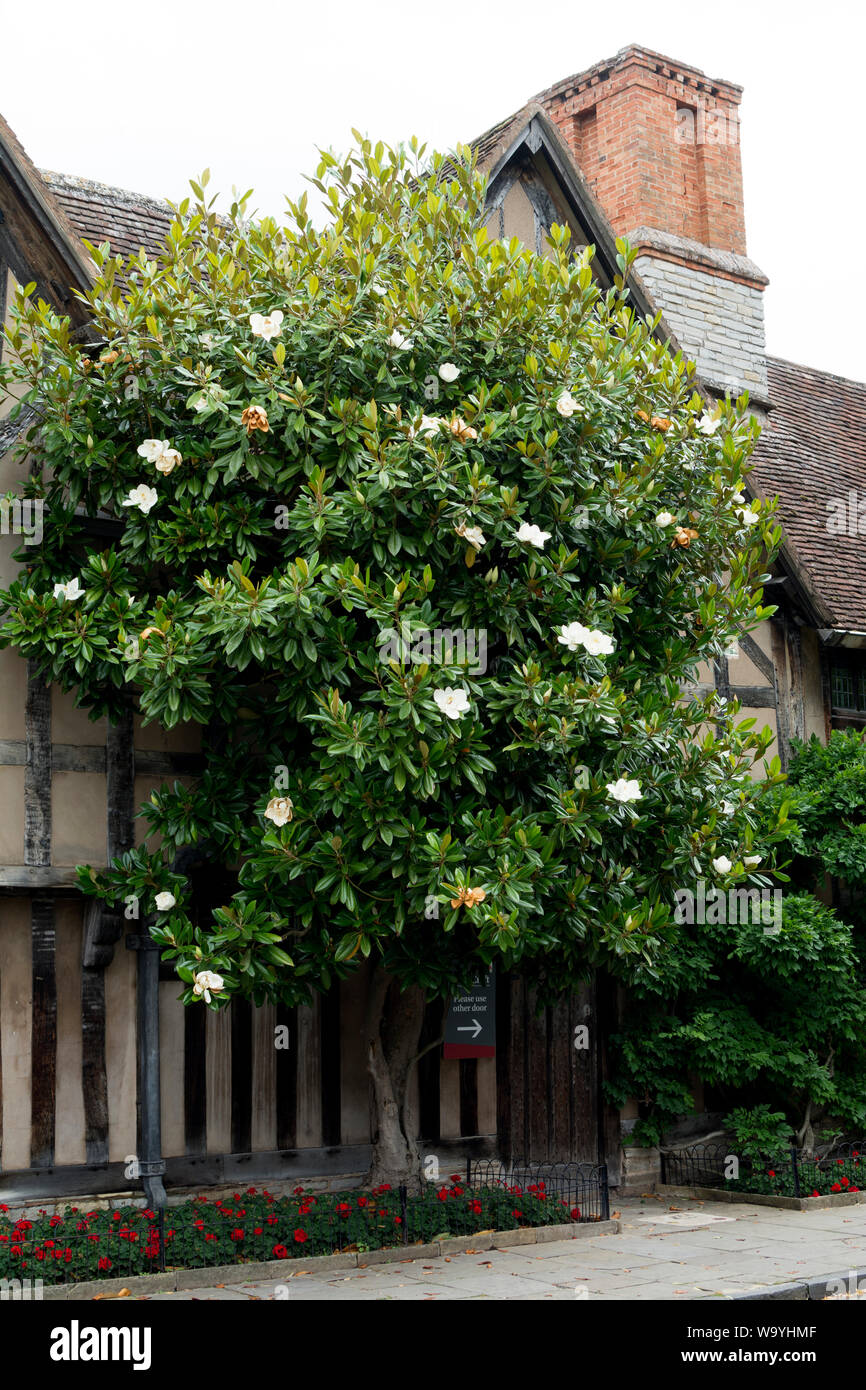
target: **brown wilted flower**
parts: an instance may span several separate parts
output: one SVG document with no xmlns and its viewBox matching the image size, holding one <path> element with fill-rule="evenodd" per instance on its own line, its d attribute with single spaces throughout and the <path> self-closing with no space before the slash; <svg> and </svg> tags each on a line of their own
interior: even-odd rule
<svg viewBox="0 0 866 1390">
<path fill-rule="evenodd" d="M 451 419 L 448 426 L 451 432 L 459 442 L 465 443 L 469 440 L 477 439 L 477 431 L 471 427 L 460 416 L 456 416 Z"/>
<path fill-rule="evenodd" d="M 142 631 L 139 641 L 143 642 L 151 635 L 156 634 L 163 635 L 161 629 L 154 626 L 150 626 Z"/>
<path fill-rule="evenodd" d="M 661 432 L 667 432 L 671 426 L 671 420 L 664 417 L 653 416 L 650 422 L 653 428 Z"/>
<path fill-rule="evenodd" d="M 256 405 L 249 405 L 242 414 L 242 423 L 246 428 L 249 436 L 257 430 L 269 432 L 269 423 L 267 413 L 264 407 Z"/>
<path fill-rule="evenodd" d="M 641 420 L 645 423 L 650 423 L 650 418 L 649 414 L 645 411 L 641 409 L 636 409 L 635 413 L 637 418 Z"/>
<path fill-rule="evenodd" d="M 110 351 L 100 355 L 100 362 L 104 364 L 109 365 L 118 360 L 119 354 L 117 351 Z"/>
<path fill-rule="evenodd" d="M 689 548 L 692 539 L 698 539 L 698 531 L 692 528 L 685 528 L 677 526 L 676 530 L 675 537 L 671 544 L 672 548 L 678 546 L 684 548 Z"/>
<path fill-rule="evenodd" d="M 452 908 L 457 908 L 462 905 L 472 908 L 482 901 L 486 898 L 486 891 L 482 888 L 475 888 L 461 887 L 458 897 L 451 899 L 451 904 Z"/>
</svg>

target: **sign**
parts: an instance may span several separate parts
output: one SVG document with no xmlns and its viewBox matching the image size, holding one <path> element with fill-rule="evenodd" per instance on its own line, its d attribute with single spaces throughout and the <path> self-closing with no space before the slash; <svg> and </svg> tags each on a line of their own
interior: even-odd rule
<svg viewBox="0 0 866 1390">
<path fill-rule="evenodd" d="M 445 1036 L 443 1054 L 445 1059 L 488 1057 L 495 1056 L 496 1026 L 495 987 L 495 972 L 492 966 L 487 973 L 477 979 L 468 993 L 451 1000 L 445 1022 Z"/>
</svg>

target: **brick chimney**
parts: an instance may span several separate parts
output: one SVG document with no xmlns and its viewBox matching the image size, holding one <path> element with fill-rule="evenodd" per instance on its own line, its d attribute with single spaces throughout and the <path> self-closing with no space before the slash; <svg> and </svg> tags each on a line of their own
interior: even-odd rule
<svg viewBox="0 0 866 1390">
<path fill-rule="evenodd" d="M 682 345 L 708 384 L 735 394 L 746 387 L 759 402 L 767 397 L 762 291 L 768 280 L 747 256 L 739 136 L 739 106 L 742 88 L 638 46 L 628 46 L 608 61 L 558 83 L 536 98 L 561 133 L 615 230 L 641 250 L 635 267 Z"/>
</svg>

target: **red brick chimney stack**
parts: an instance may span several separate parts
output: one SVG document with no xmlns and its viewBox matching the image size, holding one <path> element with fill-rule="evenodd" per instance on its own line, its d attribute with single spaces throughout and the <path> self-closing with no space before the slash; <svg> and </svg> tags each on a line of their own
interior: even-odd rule
<svg viewBox="0 0 866 1390">
<path fill-rule="evenodd" d="M 740 147 L 740 87 L 633 44 L 585 72 L 559 82 L 535 98 L 558 128 L 615 231 L 641 250 L 635 266 L 687 354 L 695 360 L 706 384 L 736 394 L 746 388 L 757 402 L 767 396 L 762 294 L 767 278 L 747 256 Z"/>
<path fill-rule="evenodd" d="M 739 106 L 743 88 L 728 82 L 709 79 L 703 73 L 639 47 L 629 45 L 612 60 L 556 84 L 537 98 L 566 140 L 619 235 L 641 226 L 650 226 L 719 249 L 746 255 L 746 241 L 739 136 Z"/>
</svg>

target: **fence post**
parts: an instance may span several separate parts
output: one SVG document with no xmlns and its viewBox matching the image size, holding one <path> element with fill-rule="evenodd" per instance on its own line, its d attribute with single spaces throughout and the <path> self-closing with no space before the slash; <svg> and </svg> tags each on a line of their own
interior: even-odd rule
<svg viewBox="0 0 866 1390">
<path fill-rule="evenodd" d="M 408 1209 L 407 1202 L 407 1189 L 406 1185 L 402 1184 L 398 1186 L 398 1193 L 400 1202 L 403 1238 L 403 1245 L 409 1244 L 409 1236 L 407 1226 L 407 1213 Z"/>
<path fill-rule="evenodd" d="M 799 1154 L 795 1145 L 792 1145 L 791 1150 L 792 1171 L 793 1175 L 794 1194 L 798 1199 L 801 1195 L 799 1177 Z"/>
<path fill-rule="evenodd" d="M 472 1184 L 472 1161 L 471 1157 L 467 1157 L 466 1168 L 466 1186 L 467 1190 L 471 1188 Z"/>
<path fill-rule="evenodd" d="M 610 1208 L 608 1178 L 608 1170 L 606 1164 L 601 1164 L 600 1169 L 599 1180 L 601 1193 L 602 1215 L 602 1220 L 606 1221 L 610 1219 Z"/>
<path fill-rule="evenodd" d="M 160 1256 L 159 1261 L 159 1266 L 160 1272 L 166 1272 L 165 1231 L 165 1207 L 161 1205 L 158 1209 L 158 1223 L 159 1245 Z"/>
<path fill-rule="evenodd" d="M 662 1184 L 667 1184 L 667 1171 L 666 1154 L 664 1150 L 660 1148 L 659 1150 L 660 1164 L 660 1180 Z"/>
</svg>

